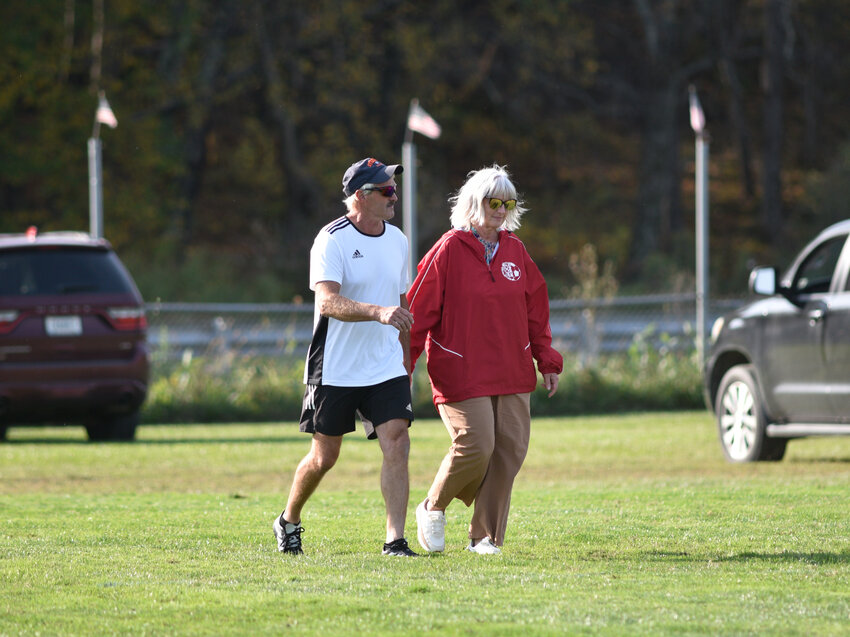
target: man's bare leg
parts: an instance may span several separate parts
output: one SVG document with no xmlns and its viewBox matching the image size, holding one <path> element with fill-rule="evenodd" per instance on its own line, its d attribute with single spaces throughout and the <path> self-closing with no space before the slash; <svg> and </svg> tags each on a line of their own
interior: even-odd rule
<svg viewBox="0 0 850 637">
<path fill-rule="evenodd" d="M 285 521 L 295 524 L 300 523 L 302 510 L 307 501 L 314 492 L 324 476 L 334 465 L 338 459 L 342 442 L 342 436 L 329 436 L 316 432 L 313 436 L 311 448 L 307 455 L 301 460 L 296 470 L 284 514 Z"/>
<path fill-rule="evenodd" d="M 408 462 L 410 443 L 408 432 L 408 421 L 404 419 L 393 419 L 375 428 L 383 454 L 383 460 L 381 474 L 381 489 L 385 501 L 387 517 L 386 539 L 387 543 L 403 537 L 409 496 L 409 485 Z"/>
</svg>

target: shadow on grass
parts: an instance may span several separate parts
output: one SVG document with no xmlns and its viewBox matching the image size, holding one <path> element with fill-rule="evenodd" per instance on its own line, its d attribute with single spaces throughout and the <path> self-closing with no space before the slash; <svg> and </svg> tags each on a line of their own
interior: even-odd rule
<svg viewBox="0 0 850 637">
<path fill-rule="evenodd" d="M 232 438 L 204 437 L 165 439 L 125 441 L 99 441 L 93 442 L 86 439 L 33 438 L 8 439 L 0 443 L 0 445 L 20 446 L 25 445 L 72 445 L 89 446 L 106 445 L 115 446 L 120 445 L 137 446 L 226 443 L 231 444 L 248 444 L 297 443 L 309 441 L 305 433 L 300 436 L 260 437 L 236 437 Z"/>
<path fill-rule="evenodd" d="M 783 562 L 802 562 L 819 565 L 838 564 L 845 564 L 850 563 L 850 552 L 845 551 L 840 553 L 822 552 L 813 552 L 809 553 L 799 552 L 764 553 L 752 552 L 747 552 L 719 559 L 718 561 L 735 562 L 743 562 L 755 560 Z"/>
<path fill-rule="evenodd" d="M 816 565 L 845 564 L 850 563 L 850 551 L 838 552 L 779 552 L 775 553 L 747 552 L 724 556 L 712 556 L 707 558 L 703 555 L 693 555 L 686 552 L 675 552 L 653 551 L 645 554 L 648 558 L 663 561 L 695 562 L 742 563 L 759 561 L 766 562 L 797 563 L 801 562 Z"/>
<path fill-rule="evenodd" d="M 305 433 L 298 436 L 283 436 L 245 437 L 224 438 L 212 437 L 181 438 L 175 439 L 140 440 L 125 444 L 144 445 L 161 445 L 184 444 L 208 444 L 221 443 L 244 444 L 295 443 L 301 443 L 309 441 L 309 437 Z"/>
</svg>

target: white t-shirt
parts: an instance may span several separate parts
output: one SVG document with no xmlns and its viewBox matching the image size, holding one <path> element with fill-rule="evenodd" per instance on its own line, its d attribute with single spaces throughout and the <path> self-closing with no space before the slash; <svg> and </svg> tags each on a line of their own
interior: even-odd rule
<svg viewBox="0 0 850 637">
<path fill-rule="evenodd" d="M 397 227 L 385 222 L 383 232 L 376 236 L 361 233 L 347 217 L 341 217 L 323 228 L 315 238 L 310 255 L 310 289 L 315 290 L 317 282 L 328 281 L 340 283 L 340 295 L 355 301 L 385 306 L 397 306 L 409 283 L 407 239 Z M 321 316 L 317 306 L 314 312 L 314 331 L 305 369 L 305 383 L 350 387 L 374 385 L 406 374 L 398 329 L 373 321 L 347 322 Z"/>
</svg>

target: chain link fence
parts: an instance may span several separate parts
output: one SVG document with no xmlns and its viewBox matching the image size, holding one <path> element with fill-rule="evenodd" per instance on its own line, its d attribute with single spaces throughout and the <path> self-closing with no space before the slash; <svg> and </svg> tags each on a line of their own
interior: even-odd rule
<svg viewBox="0 0 850 637">
<path fill-rule="evenodd" d="M 304 357 L 312 336 L 313 306 L 309 304 L 223 304 L 201 303 L 156 303 L 147 305 L 148 338 L 155 360 L 175 360 L 189 356 L 235 356 Z M 580 299 L 552 300 L 550 321 L 555 346 L 561 353 L 591 361 L 600 355 L 627 351 L 637 337 L 654 347 L 689 351 L 695 348 L 696 299 L 694 294 L 669 294 L 661 295 L 617 297 L 606 299 Z M 716 318 L 742 305 L 745 299 L 711 300 L 708 312 L 710 324 Z"/>
</svg>

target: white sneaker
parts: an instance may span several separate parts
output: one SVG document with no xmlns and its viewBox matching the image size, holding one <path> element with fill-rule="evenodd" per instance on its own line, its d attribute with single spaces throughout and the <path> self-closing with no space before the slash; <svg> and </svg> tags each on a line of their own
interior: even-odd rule
<svg viewBox="0 0 850 637">
<path fill-rule="evenodd" d="M 440 552 L 444 551 L 445 545 L 445 532 L 446 520 L 444 512 L 440 511 L 428 511 L 425 506 L 427 499 L 416 508 L 416 517 L 418 529 L 417 537 L 419 542 L 423 549 L 429 552 Z"/>
<path fill-rule="evenodd" d="M 473 546 L 472 542 L 467 546 L 467 550 L 474 553 L 485 555 L 492 555 L 501 553 L 500 549 L 492 543 L 488 537 L 485 537 Z"/>
</svg>

